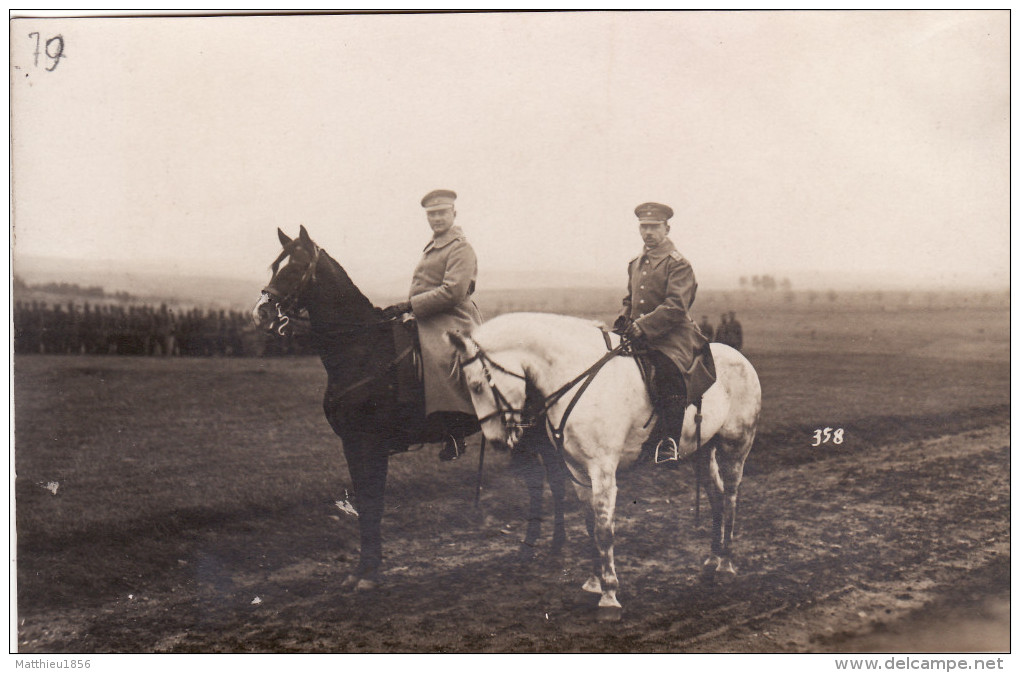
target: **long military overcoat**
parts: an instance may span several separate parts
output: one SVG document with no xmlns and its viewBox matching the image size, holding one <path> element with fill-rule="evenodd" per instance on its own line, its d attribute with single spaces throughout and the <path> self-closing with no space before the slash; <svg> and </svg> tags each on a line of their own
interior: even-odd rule
<svg viewBox="0 0 1020 673">
<path fill-rule="evenodd" d="M 708 342 L 691 316 L 690 309 L 695 299 L 697 284 L 691 265 L 676 249 L 672 241 L 667 238 L 658 246 L 631 260 L 628 267 L 629 287 L 623 302 L 622 315 L 636 322 L 644 333 L 649 347 L 664 353 L 683 371 L 688 371 L 693 363 L 695 351 Z"/>
<path fill-rule="evenodd" d="M 426 407 L 426 414 L 442 411 L 457 411 L 475 415 L 471 399 L 459 370 L 454 367 L 455 350 L 444 336 L 447 330 L 459 330 L 465 334 L 481 323 L 481 315 L 471 296 L 473 292 L 477 275 L 477 258 L 460 227 L 454 225 L 445 233 L 429 242 L 413 275 L 410 293 L 410 301 L 416 321 L 422 353 Z"/>
</svg>

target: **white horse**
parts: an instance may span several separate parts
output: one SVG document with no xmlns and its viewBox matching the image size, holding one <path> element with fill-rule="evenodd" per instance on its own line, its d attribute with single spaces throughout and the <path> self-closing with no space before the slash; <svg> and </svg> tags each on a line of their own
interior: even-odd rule
<svg viewBox="0 0 1020 673">
<path fill-rule="evenodd" d="M 458 349 L 461 365 L 484 435 L 491 443 L 512 447 L 519 437 L 534 398 L 525 402 L 529 385 L 547 402 L 546 421 L 551 440 L 561 442 L 565 463 L 573 475 L 578 496 L 587 506 L 588 530 L 594 544 L 594 571 L 582 588 L 600 594 L 599 617 L 616 620 L 622 608 L 616 596 L 619 586 L 613 555 L 614 517 L 617 493 L 617 470 L 635 462 L 654 425 L 648 422 L 654 412 L 634 358 L 623 356 L 611 357 L 595 374 L 579 397 L 575 397 L 588 377 L 577 378 L 619 344 L 619 338 L 590 321 L 555 314 L 513 313 L 499 316 L 477 328 L 472 335 L 449 333 L 450 342 Z M 737 499 L 744 463 L 754 439 L 761 406 L 761 387 L 754 368 L 738 351 L 716 342 L 711 345 L 718 379 L 703 396 L 700 435 L 702 446 L 695 465 L 709 496 L 713 521 L 711 553 L 703 565 L 703 572 L 735 574 L 731 553 Z M 680 445 L 680 458 L 697 452 L 694 406 L 686 413 Z M 570 414 L 563 425 L 563 413 Z"/>
</svg>

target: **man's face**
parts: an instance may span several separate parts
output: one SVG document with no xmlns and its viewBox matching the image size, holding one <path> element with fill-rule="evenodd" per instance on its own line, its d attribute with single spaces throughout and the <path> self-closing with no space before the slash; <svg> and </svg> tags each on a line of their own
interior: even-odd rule
<svg viewBox="0 0 1020 673">
<path fill-rule="evenodd" d="M 663 222 L 640 222 L 639 227 L 640 233 L 646 247 L 653 248 L 660 244 L 665 240 L 669 230 L 669 225 Z"/>
<path fill-rule="evenodd" d="M 439 236 L 447 232 L 453 225 L 456 214 L 454 207 L 450 207 L 444 209 L 427 211 L 427 218 L 435 236 Z"/>
</svg>

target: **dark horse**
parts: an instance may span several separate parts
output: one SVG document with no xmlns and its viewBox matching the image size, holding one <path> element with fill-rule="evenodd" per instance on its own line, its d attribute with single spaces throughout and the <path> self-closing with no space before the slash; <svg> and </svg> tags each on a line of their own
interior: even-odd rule
<svg viewBox="0 0 1020 673">
<path fill-rule="evenodd" d="M 344 580 L 343 587 L 361 591 L 373 588 L 378 584 L 382 555 L 381 524 L 389 456 L 421 442 L 440 441 L 430 434 L 421 397 L 400 395 L 396 372 L 409 352 L 395 343 L 396 319 L 385 319 L 382 312 L 356 287 L 343 268 L 313 242 L 302 225 L 298 239 L 292 239 L 277 230 L 283 249 L 272 265 L 273 275 L 252 312 L 255 326 L 281 333 L 302 309 L 307 311 L 311 333 L 329 378 L 322 408 L 331 427 L 340 438 L 352 481 L 360 531 L 360 558 L 357 566 Z M 530 501 L 528 529 L 520 551 L 528 557 L 539 535 L 543 484 L 542 460 L 552 490 L 555 509 L 554 553 L 560 550 L 565 539 L 563 521 L 564 469 L 543 432 L 532 431 L 524 449 L 515 454 L 513 463 L 529 487 Z"/>
</svg>

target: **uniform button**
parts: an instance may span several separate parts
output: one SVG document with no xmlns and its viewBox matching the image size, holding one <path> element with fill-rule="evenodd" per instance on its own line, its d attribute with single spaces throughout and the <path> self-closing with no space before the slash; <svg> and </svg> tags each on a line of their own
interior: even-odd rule
<svg viewBox="0 0 1020 673">
<path fill-rule="evenodd" d="M 645 286 L 643 285 L 641 285 L 639 289 L 644 289 Z"/>
<path fill-rule="evenodd" d="M 644 300 L 640 300 L 639 302 L 640 304 L 644 304 L 645 302 Z"/>
</svg>

